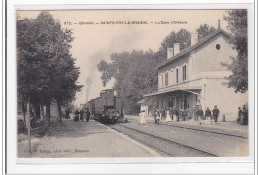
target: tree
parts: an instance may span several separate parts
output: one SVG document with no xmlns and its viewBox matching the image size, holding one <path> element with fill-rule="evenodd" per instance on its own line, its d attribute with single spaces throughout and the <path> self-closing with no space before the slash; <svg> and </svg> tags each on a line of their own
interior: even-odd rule
<svg viewBox="0 0 260 175">
<path fill-rule="evenodd" d="M 131 53 L 125 52 L 119 53 L 115 53 L 111 54 L 111 63 L 107 63 L 106 61 L 102 60 L 97 66 L 102 75 L 101 77 L 104 87 L 108 81 L 113 77 L 115 80 L 114 88 L 119 94 L 119 95 L 123 97 L 123 103 L 125 104 L 125 108 L 127 113 L 138 111 L 137 102 L 141 99 L 143 94 L 148 93 L 157 89 L 157 73 L 154 67 L 158 62 L 154 56 L 154 54 L 151 50 L 146 52 L 133 50 Z"/>
<path fill-rule="evenodd" d="M 198 29 L 196 30 L 198 33 L 198 37 L 199 41 L 209 35 L 217 30 L 215 27 L 211 26 L 210 26 L 207 24 L 202 24 L 204 25 L 200 25 Z"/>
<path fill-rule="evenodd" d="M 55 84 L 53 88 L 54 94 L 53 92 L 53 97 L 56 101 L 59 114 L 60 125 L 61 123 L 62 125 L 62 115 L 61 106 L 65 106 L 71 102 L 74 98 L 76 94 L 76 92 L 81 90 L 83 86 L 79 85 L 76 84 L 80 73 L 78 68 L 75 67 L 75 63 L 74 59 L 71 58 L 71 55 L 65 55 L 56 60 L 57 64 L 56 71 L 54 79 L 56 83 Z"/>
<path fill-rule="evenodd" d="M 176 43 L 180 43 L 180 50 L 181 50 L 189 46 L 190 46 L 190 40 L 191 42 L 190 36 L 190 32 L 185 29 L 181 29 L 177 32 L 173 31 L 168 35 L 166 37 L 161 43 L 161 47 L 163 48 L 158 50 L 161 51 L 162 56 L 165 60 L 167 57 L 167 48 L 173 48 L 173 44 Z"/>
<path fill-rule="evenodd" d="M 46 113 L 47 123 L 50 124 L 50 105 L 52 100 L 54 99 L 60 104 L 71 98 L 75 95 L 75 91 L 79 91 L 81 88 L 76 84 L 79 74 L 79 68 L 75 67 L 75 60 L 71 57 L 70 52 L 71 45 L 70 44 L 73 40 L 72 34 L 71 30 L 61 28 L 60 22 L 56 20 L 47 12 L 43 12 L 35 19 L 20 19 L 18 16 L 17 23 L 17 55 L 18 101 L 25 102 L 30 98 L 32 103 L 35 107 L 35 111 L 39 116 L 40 106 L 46 105 Z"/>
<path fill-rule="evenodd" d="M 244 93 L 248 90 L 248 56 L 247 31 L 247 10 L 230 10 L 225 13 L 229 14 L 223 18 L 228 22 L 228 27 L 227 27 L 230 32 L 232 37 L 230 42 L 233 46 L 233 47 L 237 52 L 237 56 L 235 57 L 230 57 L 231 59 L 231 64 L 225 63 L 222 64 L 227 67 L 232 73 L 233 74 L 228 77 L 229 82 L 228 87 L 233 87 L 235 90 L 235 92 L 239 92 Z"/>
</svg>

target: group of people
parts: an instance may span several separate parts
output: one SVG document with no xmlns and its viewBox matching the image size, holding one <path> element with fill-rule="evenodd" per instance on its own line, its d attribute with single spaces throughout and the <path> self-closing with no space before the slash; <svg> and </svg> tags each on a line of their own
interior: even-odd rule
<svg viewBox="0 0 260 175">
<path fill-rule="evenodd" d="M 241 124 L 242 125 L 247 125 L 248 123 L 248 111 L 245 105 L 244 105 L 242 109 L 239 107 L 238 108 L 238 114 L 237 123 Z"/>
<path fill-rule="evenodd" d="M 179 121 L 179 114 L 178 110 L 174 107 L 175 108 L 169 107 L 165 107 L 167 108 L 161 108 L 160 111 L 157 107 L 155 110 L 153 114 L 154 118 L 155 124 L 159 124 L 161 121 L 165 121 L 166 123 L 174 120 Z"/>
<path fill-rule="evenodd" d="M 155 124 L 159 124 L 160 122 L 165 121 L 166 123 L 174 120 L 179 121 L 179 113 L 177 109 L 176 108 L 168 107 L 167 108 L 163 108 L 159 109 L 157 108 L 153 111 L 153 115 Z M 139 114 L 139 118 L 138 123 L 142 124 L 146 124 L 145 114 L 145 110 L 142 110 Z"/>
<path fill-rule="evenodd" d="M 174 107 L 167 107 L 165 108 L 160 108 L 162 109 L 155 108 L 155 110 L 153 110 L 152 114 L 154 118 L 154 122 L 155 124 L 159 124 L 160 122 L 165 121 L 165 123 L 172 121 L 176 121 L 179 122 L 179 117 L 180 115 L 179 110 Z M 205 111 L 205 116 L 201 106 L 193 106 L 191 111 L 190 112 L 189 116 L 194 118 L 194 120 L 199 122 L 201 124 L 204 117 L 206 118 L 206 124 L 210 124 L 211 118 L 212 116 L 214 119 L 214 123 L 217 123 L 220 112 L 220 111 L 216 105 L 215 105 L 213 109 L 214 110 L 210 110 L 208 106 L 206 110 Z M 237 123 L 244 125 L 248 125 L 248 110 L 244 104 L 242 110 L 239 106 L 238 108 L 238 112 Z M 142 110 L 139 115 L 139 119 L 138 123 L 142 124 L 146 124 L 145 114 L 145 110 Z M 225 121 L 225 115 L 223 115 L 222 121 Z"/>
<path fill-rule="evenodd" d="M 210 124 L 210 117 L 213 116 L 214 118 L 214 122 L 217 123 L 220 111 L 217 107 L 218 106 L 214 106 L 214 109 L 211 111 L 208 106 L 205 112 L 206 122 L 208 124 Z M 204 117 L 204 113 L 201 107 L 199 106 L 197 107 L 193 107 L 193 113 L 192 111 L 194 118 L 194 120 L 197 121 L 201 122 L 202 118 Z"/>
<path fill-rule="evenodd" d="M 155 108 L 155 109 L 152 113 L 152 114 L 154 118 L 154 123 L 157 124 L 161 123 L 163 120 L 166 124 L 167 123 L 171 121 L 175 121 L 179 122 L 180 117 L 180 113 L 178 109 L 174 107 L 167 107 L 165 108 L 160 108 L 162 109 Z M 211 111 L 208 106 L 205 112 L 205 115 L 201 107 L 202 106 L 192 107 L 192 112 L 188 115 L 192 117 L 193 117 L 195 121 L 199 121 L 201 124 L 202 119 L 204 116 L 206 117 L 206 123 L 209 124 L 210 124 L 210 117 L 213 116 L 214 118 L 214 122 L 217 123 L 220 112 L 220 110 L 216 107 L 218 106 L 214 106 L 214 109 Z M 142 124 L 146 124 L 145 114 L 145 110 L 142 110 L 139 115 L 139 118 L 138 123 Z"/>
<path fill-rule="evenodd" d="M 91 114 L 88 109 L 83 108 L 82 110 L 75 110 L 74 114 L 75 114 L 74 120 L 75 122 L 80 121 L 84 121 L 84 119 L 87 123 L 89 121 Z"/>
</svg>

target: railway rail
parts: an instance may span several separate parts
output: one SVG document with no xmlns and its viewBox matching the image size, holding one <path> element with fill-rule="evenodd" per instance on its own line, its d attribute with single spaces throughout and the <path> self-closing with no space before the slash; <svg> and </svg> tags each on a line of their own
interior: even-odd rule
<svg viewBox="0 0 260 175">
<path fill-rule="evenodd" d="M 228 136 L 241 138 L 246 139 L 247 139 L 249 138 L 241 135 L 238 135 L 227 133 L 213 131 L 200 129 L 196 128 L 194 128 L 186 127 L 173 125 L 161 124 L 167 126 L 171 127 L 175 128 L 173 127 L 184 129 L 198 131 L 202 132 L 211 133 L 215 134 Z"/>
<path fill-rule="evenodd" d="M 138 141 L 160 152 L 169 156 L 176 157 L 174 156 L 183 157 L 188 157 L 186 156 L 193 157 L 217 157 L 219 156 L 214 154 L 187 145 L 179 143 L 175 141 L 164 138 L 145 132 L 120 124 L 116 124 L 118 125 L 110 125 L 111 128 L 119 132 L 121 132 Z"/>
</svg>

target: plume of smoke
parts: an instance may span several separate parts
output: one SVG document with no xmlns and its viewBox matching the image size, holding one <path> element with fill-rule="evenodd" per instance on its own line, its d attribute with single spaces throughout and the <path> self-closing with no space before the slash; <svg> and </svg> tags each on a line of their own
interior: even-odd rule
<svg viewBox="0 0 260 175">
<path fill-rule="evenodd" d="M 89 97 L 90 89 L 92 81 L 91 77 L 87 77 L 86 82 L 86 101 L 90 100 L 88 99 Z"/>
</svg>

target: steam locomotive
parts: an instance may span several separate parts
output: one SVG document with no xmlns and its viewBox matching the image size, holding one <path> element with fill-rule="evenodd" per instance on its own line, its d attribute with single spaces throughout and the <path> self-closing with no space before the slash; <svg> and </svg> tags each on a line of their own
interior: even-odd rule
<svg viewBox="0 0 260 175">
<path fill-rule="evenodd" d="M 119 119 L 123 119 L 124 116 L 123 113 L 122 97 L 118 96 L 118 95 L 114 89 L 109 89 L 101 91 L 100 96 L 87 102 L 86 104 L 87 108 L 91 110 L 91 114 L 94 115 L 94 119 L 102 123 L 110 123 L 115 124 Z"/>
</svg>

